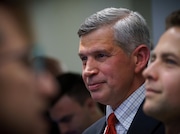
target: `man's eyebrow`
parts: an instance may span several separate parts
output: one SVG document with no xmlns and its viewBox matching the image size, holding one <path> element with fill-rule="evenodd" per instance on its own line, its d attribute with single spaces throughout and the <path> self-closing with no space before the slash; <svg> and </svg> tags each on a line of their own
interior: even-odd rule
<svg viewBox="0 0 180 134">
<path fill-rule="evenodd" d="M 165 58 L 169 56 L 173 56 L 172 57 L 178 58 L 175 54 L 170 52 L 165 52 L 167 53 L 164 53 L 160 56 L 164 58 Z"/>
<path fill-rule="evenodd" d="M 78 54 L 80 57 L 84 55 L 83 53 L 78 53 Z"/>
<path fill-rule="evenodd" d="M 93 52 L 93 49 L 90 53 L 89 51 L 88 54 L 92 54 L 101 53 L 110 53 L 108 50 L 104 49 L 100 49 L 98 50 L 94 50 Z M 80 56 L 82 56 L 87 55 L 82 52 L 79 52 L 78 55 Z"/>
<path fill-rule="evenodd" d="M 174 53 L 168 52 L 163 52 L 160 56 L 163 58 L 165 58 L 169 56 L 171 56 L 177 58 L 178 58 Z M 150 57 L 156 57 L 156 54 L 153 52 L 152 52 Z"/>
</svg>

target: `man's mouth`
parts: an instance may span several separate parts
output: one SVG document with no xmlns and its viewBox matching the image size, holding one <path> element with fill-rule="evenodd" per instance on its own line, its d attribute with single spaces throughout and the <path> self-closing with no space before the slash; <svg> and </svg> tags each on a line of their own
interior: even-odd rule
<svg viewBox="0 0 180 134">
<path fill-rule="evenodd" d="M 88 84 L 88 89 L 91 91 L 95 91 L 99 89 L 102 85 L 102 84 L 106 82 L 95 82 L 93 83 Z"/>
</svg>

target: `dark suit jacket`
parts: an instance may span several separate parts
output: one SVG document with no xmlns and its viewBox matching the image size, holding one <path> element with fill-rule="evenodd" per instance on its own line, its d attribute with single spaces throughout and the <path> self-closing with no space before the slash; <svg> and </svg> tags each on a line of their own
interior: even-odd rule
<svg viewBox="0 0 180 134">
<path fill-rule="evenodd" d="M 142 109 L 143 103 L 142 103 L 137 112 L 133 120 L 127 133 L 128 134 L 165 134 L 165 132 L 164 125 L 160 122 L 150 117 L 145 115 Z M 106 122 L 105 115 L 104 117 L 100 119 L 84 131 L 83 134 L 103 134 L 104 130 L 106 126 Z"/>
</svg>

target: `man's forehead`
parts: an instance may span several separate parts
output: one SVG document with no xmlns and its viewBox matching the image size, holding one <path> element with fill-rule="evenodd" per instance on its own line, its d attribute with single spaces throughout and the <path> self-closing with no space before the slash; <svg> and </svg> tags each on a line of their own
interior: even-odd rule
<svg viewBox="0 0 180 134">
<path fill-rule="evenodd" d="M 102 52 L 110 52 L 116 48 L 117 46 L 118 48 L 118 46 L 111 44 L 105 44 L 101 45 L 94 45 L 87 47 L 89 46 L 85 46 L 81 45 L 79 47 L 79 55 L 80 55 L 83 54 L 81 55 L 86 54 L 92 54 Z"/>
</svg>

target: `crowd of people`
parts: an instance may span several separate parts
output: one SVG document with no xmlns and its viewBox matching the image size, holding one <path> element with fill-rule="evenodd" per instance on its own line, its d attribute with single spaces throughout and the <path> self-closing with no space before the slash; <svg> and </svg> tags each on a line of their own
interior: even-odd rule
<svg viewBox="0 0 180 134">
<path fill-rule="evenodd" d="M 180 10 L 175 11 L 168 15 L 164 23 L 166 24 L 165 31 L 160 38 L 157 44 L 151 52 L 152 44 L 147 23 L 143 16 L 137 12 L 124 8 L 106 8 L 91 15 L 85 19 L 78 30 L 79 42 L 79 51 L 77 52 L 82 62 L 82 73 L 64 71 L 59 61 L 53 57 L 35 55 L 34 51 L 36 51 L 34 32 L 25 6 L 22 1 L 17 2 L 2 0 L 0 3 L 0 92 L 0 133 L 5 134 L 105 134 L 176 134 L 180 133 L 180 97 L 180 88 L 179 84 L 180 72 Z"/>
</svg>

